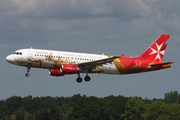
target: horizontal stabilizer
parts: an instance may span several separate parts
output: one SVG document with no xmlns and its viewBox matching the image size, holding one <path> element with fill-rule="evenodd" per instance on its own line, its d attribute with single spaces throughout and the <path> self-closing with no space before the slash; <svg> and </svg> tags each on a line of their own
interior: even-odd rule
<svg viewBox="0 0 180 120">
<path fill-rule="evenodd" d="M 166 63 L 162 63 L 150 64 L 151 67 L 157 67 L 155 66 L 159 67 L 157 66 L 168 65 L 175 63 L 173 62 L 164 62 Z"/>
<path fill-rule="evenodd" d="M 157 70 L 158 68 L 159 70 L 162 69 L 170 68 L 172 63 L 174 62 L 166 62 L 164 63 L 159 63 L 148 65 L 152 68 L 151 69 Z"/>
</svg>

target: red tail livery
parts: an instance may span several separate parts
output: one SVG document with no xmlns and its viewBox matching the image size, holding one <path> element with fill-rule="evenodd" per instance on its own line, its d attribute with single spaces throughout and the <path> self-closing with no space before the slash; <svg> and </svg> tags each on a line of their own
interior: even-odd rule
<svg viewBox="0 0 180 120">
<path fill-rule="evenodd" d="M 153 61 L 154 62 L 161 62 L 165 53 L 166 48 L 168 43 L 168 40 L 170 36 L 169 34 L 163 34 L 157 38 L 158 39 L 154 41 L 140 57 L 144 58 L 148 58 L 148 59 Z"/>
<path fill-rule="evenodd" d="M 122 64 L 123 65 L 117 65 L 119 72 L 123 74 L 137 73 L 144 72 L 153 71 L 168 68 L 172 66 L 170 64 L 174 63 L 172 62 L 162 62 L 168 42 L 168 40 L 170 36 L 169 34 L 162 34 L 138 57 L 133 58 L 127 57 L 121 57 L 120 60 Z"/>
</svg>

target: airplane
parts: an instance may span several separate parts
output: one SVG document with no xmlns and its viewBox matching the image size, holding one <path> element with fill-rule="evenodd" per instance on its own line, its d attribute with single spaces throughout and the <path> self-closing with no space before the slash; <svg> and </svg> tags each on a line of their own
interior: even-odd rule
<svg viewBox="0 0 180 120">
<path fill-rule="evenodd" d="M 6 61 L 12 64 L 20 66 L 23 66 L 27 68 L 27 73 L 24 75 L 27 77 L 29 76 L 30 68 L 40 68 L 49 69 L 49 74 L 52 76 L 61 76 L 73 74 L 77 74 L 78 76 L 76 80 L 80 84 L 83 80 L 80 76 L 81 73 L 85 73 L 84 81 L 88 82 L 91 78 L 90 79 L 89 73 L 108 74 L 118 75 L 129 74 L 139 73 L 146 72 L 154 71 L 163 69 L 170 68 L 173 62 L 162 62 L 163 59 L 170 34 L 161 34 L 140 56 L 134 57 L 126 57 L 124 54 L 119 56 L 106 55 L 102 54 L 103 55 L 94 54 L 82 53 L 62 51 L 49 50 L 39 49 L 29 48 L 31 49 L 20 49 L 11 54 L 6 57 Z"/>
</svg>

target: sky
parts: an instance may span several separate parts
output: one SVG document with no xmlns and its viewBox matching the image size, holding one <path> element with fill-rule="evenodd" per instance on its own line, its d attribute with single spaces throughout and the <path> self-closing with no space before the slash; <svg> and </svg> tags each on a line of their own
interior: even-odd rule
<svg viewBox="0 0 180 120">
<path fill-rule="evenodd" d="M 164 98 L 164 94 L 168 92 L 175 91 L 180 92 L 180 76 L 179 72 L 180 66 L 179 62 L 180 38 L 180 17 L 179 0 L 117 0 L 35 0 L 0 0 L 0 55 L 0 99 L 6 99 L 15 95 L 23 97 L 30 95 L 34 97 L 48 96 L 57 97 L 61 96 L 68 97 L 77 94 L 101 97 L 112 95 L 116 96 L 121 95 L 129 97 L 134 96 L 151 99 L 156 98 Z M 163 61 L 166 62 L 173 61 L 172 68 L 159 71 L 144 73 L 129 75 L 113 75 L 91 74 L 90 73 L 91 81 L 89 82 L 76 83 L 77 75 L 68 75 L 61 77 L 50 77 L 47 69 L 39 69 L 31 68 L 30 75 L 27 79 L 24 74 L 26 73 L 26 68 L 10 64 L 5 60 L 6 56 L 19 49 L 32 47 L 34 48 L 67 51 L 99 54 L 114 55 L 138 56 L 162 33 L 167 33 L 171 35 Z M 85 73 L 80 75 L 84 77 Z"/>
</svg>

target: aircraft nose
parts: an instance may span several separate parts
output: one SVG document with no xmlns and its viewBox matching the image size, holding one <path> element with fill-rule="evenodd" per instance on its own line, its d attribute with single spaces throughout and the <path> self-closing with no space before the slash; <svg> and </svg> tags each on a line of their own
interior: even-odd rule
<svg viewBox="0 0 180 120">
<path fill-rule="evenodd" d="M 6 61 L 10 63 L 13 63 L 14 61 L 11 55 L 9 55 L 6 57 Z"/>
</svg>

